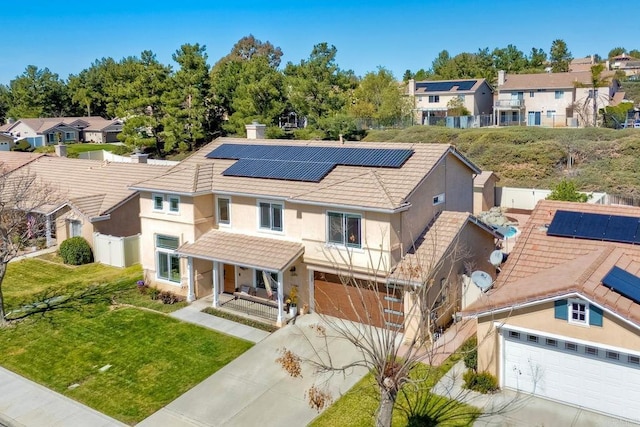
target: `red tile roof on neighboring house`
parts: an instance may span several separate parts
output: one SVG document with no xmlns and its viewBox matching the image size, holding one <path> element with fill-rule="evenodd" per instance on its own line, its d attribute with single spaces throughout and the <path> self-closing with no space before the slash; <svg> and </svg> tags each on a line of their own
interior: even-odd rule
<svg viewBox="0 0 640 427">
<path fill-rule="evenodd" d="M 632 274 L 640 277 L 640 246 L 623 243 L 552 236 L 547 235 L 547 227 L 552 221 L 557 210 L 613 215 L 640 217 L 640 208 L 614 205 L 602 205 L 542 200 L 538 203 L 527 223 L 523 228 L 519 237 L 492 289 L 465 310 L 465 315 L 476 315 L 574 293 L 579 294 L 585 297 L 640 327 L 640 304 L 623 296 L 603 285 L 601 281 L 614 266 L 621 268 Z"/>
</svg>

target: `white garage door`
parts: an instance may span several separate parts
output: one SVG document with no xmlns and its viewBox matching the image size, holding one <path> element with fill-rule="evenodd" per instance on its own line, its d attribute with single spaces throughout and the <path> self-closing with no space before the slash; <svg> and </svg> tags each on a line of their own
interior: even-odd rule
<svg viewBox="0 0 640 427">
<path fill-rule="evenodd" d="M 548 337 L 503 329 L 504 344 L 502 360 L 503 364 L 504 386 L 513 389 L 587 408 L 592 410 L 630 419 L 640 421 L 640 356 L 580 344 L 567 340 L 552 339 Z"/>
</svg>

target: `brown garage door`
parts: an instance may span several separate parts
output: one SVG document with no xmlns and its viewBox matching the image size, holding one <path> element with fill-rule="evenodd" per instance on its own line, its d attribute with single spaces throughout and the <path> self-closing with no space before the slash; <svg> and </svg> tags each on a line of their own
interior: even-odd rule
<svg viewBox="0 0 640 427">
<path fill-rule="evenodd" d="M 383 284 L 372 285 L 360 283 L 358 287 L 341 283 L 337 275 L 314 272 L 315 310 L 319 313 L 353 321 L 357 321 L 379 327 L 389 326 L 394 327 L 402 327 L 404 320 L 402 293 L 399 289 L 388 288 Z"/>
</svg>

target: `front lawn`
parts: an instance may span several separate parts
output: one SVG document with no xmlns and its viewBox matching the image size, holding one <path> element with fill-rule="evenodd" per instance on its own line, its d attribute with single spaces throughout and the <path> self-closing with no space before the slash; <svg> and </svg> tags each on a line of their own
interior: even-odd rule
<svg viewBox="0 0 640 427">
<path fill-rule="evenodd" d="M 111 304 L 102 299 L 102 302 L 87 304 L 79 311 L 55 311 L 42 318 L 38 316 L 0 331 L 0 365 L 126 423 L 135 424 L 153 413 L 224 366 L 251 347 L 251 343 L 173 319 L 165 314 L 135 307 Z M 60 287 L 78 289 L 90 284 L 105 284 L 123 280 L 129 283 L 133 293 L 137 292 L 135 281 L 142 276 L 139 267 L 122 269 L 95 264 L 78 267 L 67 267 L 36 259 L 10 263 L 3 287 L 12 302 L 22 301 L 48 287 Z"/>
<path fill-rule="evenodd" d="M 464 426 L 472 425 L 480 412 L 475 408 L 426 392 L 431 389 L 438 381 L 459 359 L 458 355 L 453 355 L 438 368 L 432 368 L 425 365 L 419 367 L 412 372 L 412 378 L 420 378 L 425 380 L 415 385 L 404 386 L 406 395 L 400 394 L 394 408 L 392 426 L 421 426 L 425 425 Z M 309 425 L 313 427 L 329 427 L 338 425 L 352 427 L 369 427 L 375 424 L 375 413 L 377 409 L 379 398 L 377 388 L 372 374 L 368 374 L 350 390 Z M 429 416 L 433 416 L 439 413 L 443 419 L 436 421 L 428 420 Z"/>
<path fill-rule="evenodd" d="M 96 143 L 73 143 L 69 144 L 66 144 L 67 148 L 67 156 L 73 158 L 77 158 L 81 152 L 104 150 L 107 151 L 115 151 L 117 152 L 123 150 L 122 145 L 105 143 L 100 144 Z M 35 149 L 35 152 L 51 153 L 55 152 L 55 145 L 48 145 L 43 147 L 39 147 Z"/>
</svg>

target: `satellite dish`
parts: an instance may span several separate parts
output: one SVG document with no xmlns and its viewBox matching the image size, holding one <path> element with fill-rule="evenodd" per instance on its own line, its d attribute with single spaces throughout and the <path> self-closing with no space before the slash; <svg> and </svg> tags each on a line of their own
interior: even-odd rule
<svg viewBox="0 0 640 427">
<path fill-rule="evenodd" d="M 490 260 L 489 258 L 491 264 L 497 268 L 498 267 L 504 262 L 504 257 L 505 259 L 504 253 L 500 250 L 496 250 L 491 253 L 490 258 Z"/>
<path fill-rule="evenodd" d="M 491 276 L 487 273 L 483 271 L 478 270 L 471 273 L 471 279 L 476 286 L 483 292 L 485 292 L 493 285 L 493 280 Z"/>
</svg>

